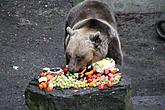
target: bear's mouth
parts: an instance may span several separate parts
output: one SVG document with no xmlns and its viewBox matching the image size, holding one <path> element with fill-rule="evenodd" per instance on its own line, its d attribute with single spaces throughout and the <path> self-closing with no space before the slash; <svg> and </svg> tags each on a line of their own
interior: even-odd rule
<svg viewBox="0 0 165 110">
<path fill-rule="evenodd" d="M 87 63 L 86 67 L 90 66 L 91 64 L 92 66 L 92 60 L 91 60 Z"/>
<path fill-rule="evenodd" d="M 88 63 L 84 64 L 78 66 L 78 65 L 69 66 L 69 71 L 72 72 L 80 72 L 86 68 L 87 68 L 92 65 L 92 61 L 91 59 Z"/>
</svg>

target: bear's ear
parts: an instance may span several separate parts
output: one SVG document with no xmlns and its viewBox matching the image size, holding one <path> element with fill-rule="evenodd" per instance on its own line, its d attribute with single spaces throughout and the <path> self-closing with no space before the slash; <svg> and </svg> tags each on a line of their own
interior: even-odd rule
<svg viewBox="0 0 165 110">
<path fill-rule="evenodd" d="M 73 29 L 72 29 L 69 27 L 67 27 L 66 30 L 69 35 L 73 35 L 74 32 Z"/>
<path fill-rule="evenodd" d="M 90 36 L 90 39 L 93 43 L 96 48 L 100 45 L 101 41 L 100 35 L 101 35 L 99 31 L 95 33 Z"/>
</svg>

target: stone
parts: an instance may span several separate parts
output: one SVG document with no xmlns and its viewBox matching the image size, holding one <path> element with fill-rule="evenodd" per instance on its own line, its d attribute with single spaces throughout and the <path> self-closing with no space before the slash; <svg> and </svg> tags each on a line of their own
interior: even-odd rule
<svg viewBox="0 0 165 110">
<path fill-rule="evenodd" d="M 120 82 L 119 84 L 115 85 L 114 86 L 112 89 L 106 88 L 103 90 L 98 90 L 98 88 L 94 88 L 78 89 L 79 90 L 73 89 L 55 89 L 51 92 L 49 92 L 46 90 L 39 90 L 38 85 L 39 84 L 37 79 L 33 79 L 32 82 L 31 80 L 25 91 L 25 100 L 26 104 L 30 110 L 131 110 L 132 105 L 131 102 L 131 83 L 130 79 L 125 76 L 124 76 Z"/>
</svg>

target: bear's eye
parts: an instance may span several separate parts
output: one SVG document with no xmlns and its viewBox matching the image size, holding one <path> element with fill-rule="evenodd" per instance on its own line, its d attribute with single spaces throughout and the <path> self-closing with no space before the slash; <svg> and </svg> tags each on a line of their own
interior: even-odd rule
<svg viewBox="0 0 165 110">
<path fill-rule="evenodd" d="M 76 56 L 76 58 L 77 62 L 81 62 L 84 58 L 84 56 Z"/>
<path fill-rule="evenodd" d="M 70 60 L 71 56 L 69 53 L 68 54 L 67 52 L 67 56 Z"/>
</svg>

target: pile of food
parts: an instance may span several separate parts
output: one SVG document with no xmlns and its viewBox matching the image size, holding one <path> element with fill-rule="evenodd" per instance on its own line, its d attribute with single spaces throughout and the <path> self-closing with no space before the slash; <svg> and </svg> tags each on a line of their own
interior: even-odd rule
<svg viewBox="0 0 165 110">
<path fill-rule="evenodd" d="M 63 68 L 43 68 L 42 72 L 40 72 L 40 76 L 38 80 L 39 82 L 39 88 L 42 90 L 47 89 L 47 91 L 51 91 L 54 89 L 59 88 L 64 89 L 77 88 L 75 89 L 83 88 L 94 87 L 98 87 L 99 90 L 103 90 L 106 87 L 112 88 L 115 84 L 119 83 L 120 80 L 122 76 L 121 77 L 121 73 L 119 73 L 119 69 L 115 67 L 115 62 L 113 59 L 109 58 L 106 58 L 93 64 L 89 66 L 84 68 L 78 73 L 73 73 L 69 71 L 67 67 Z"/>
</svg>

